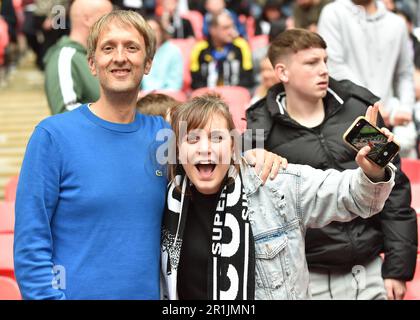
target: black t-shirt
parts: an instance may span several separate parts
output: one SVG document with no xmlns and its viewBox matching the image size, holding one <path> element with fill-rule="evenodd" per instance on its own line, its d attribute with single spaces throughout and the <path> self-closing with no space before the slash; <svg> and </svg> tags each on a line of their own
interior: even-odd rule
<svg viewBox="0 0 420 320">
<path fill-rule="evenodd" d="M 204 195 L 200 193 L 193 187 L 191 191 L 192 197 L 187 214 L 187 219 L 184 233 L 180 259 L 178 270 L 178 291 L 179 299 L 186 300 L 204 300 L 208 299 L 208 267 L 211 256 L 211 238 L 214 214 L 216 209 L 219 194 L 209 195 Z"/>
</svg>

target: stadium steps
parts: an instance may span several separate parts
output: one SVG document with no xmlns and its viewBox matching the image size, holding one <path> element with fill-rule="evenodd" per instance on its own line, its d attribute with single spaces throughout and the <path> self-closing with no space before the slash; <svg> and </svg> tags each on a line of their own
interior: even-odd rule
<svg viewBox="0 0 420 320">
<path fill-rule="evenodd" d="M 20 65 L 11 76 L 6 87 L 0 89 L 0 200 L 4 200 L 4 188 L 11 177 L 18 175 L 27 143 L 29 138 L 33 131 L 35 126 L 43 119 L 49 115 L 49 111 L 43 87 L 43 74 L 39 71 L 35 69 L 33 62 L 33 56 L 28 54 L 21 62 Z"/>
</svg>

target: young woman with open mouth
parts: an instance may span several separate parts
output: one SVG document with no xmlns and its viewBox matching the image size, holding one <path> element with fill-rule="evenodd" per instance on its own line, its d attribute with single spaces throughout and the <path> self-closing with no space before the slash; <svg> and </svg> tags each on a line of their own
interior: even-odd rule
<svg viewBox="0 0 420 320">
<path fill-rule="evenodd" d="M 242 160 L 236 150 L 236 141 L 231 134 L 235 128 L 227 105 L 217 96 L 210 94 L 195 98 L 179 107 L 173 116 L 172 123 L 176 139 L 177 164 L 170 165 L 171 182 L 169 186 L 162 235 L 162 273 L 164 298 L 171 299 L 245 300 L 250 299 L 310 299 L 309 276 L 305 255 L 304 237 L 306 228 L 319 228 L 333 221 L 347 221 L 359 216 L 366 218 L 381 211 L 394 183 L 394 171 L 390 168 L 382 168 L 367 160 L 366 156 L 371 148 L 365 147 L 355 157 L 360 168 L 341 172 L 334 170 L 321 171 L 307 166 L 289 164 L 286 169 L 281 169 L 277 177 L 263 185 L 253 169 Z M 368 109 L 366 117 L 374 123 L 378 112 L 376 106 Z M 382 129 L 390 141 L 394 138 L 388 130 Z M 186 131 L 181 129 L 182 123 L 186 124 Z"/>
</svg>

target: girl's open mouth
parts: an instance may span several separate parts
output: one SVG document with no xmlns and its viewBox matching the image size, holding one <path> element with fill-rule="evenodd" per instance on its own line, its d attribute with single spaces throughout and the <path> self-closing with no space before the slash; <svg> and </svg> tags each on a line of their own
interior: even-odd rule
<svg viewBox="0 0 420 320">
<path fill-rule="evenodd" d="M 212 174 L 214 171 L 216 167 L 216 164 L 212 163 L 197 163 L 195 166 L 197 170 L 202 178 L 209 178 Z"/>
</svg>

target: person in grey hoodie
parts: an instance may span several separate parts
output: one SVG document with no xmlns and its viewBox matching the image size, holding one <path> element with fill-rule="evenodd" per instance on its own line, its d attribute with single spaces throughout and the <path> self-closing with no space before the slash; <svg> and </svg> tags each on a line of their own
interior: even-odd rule
<svg viewBox="0 0 420 320">
<path fill-rule="evenodd" d="M 318 32 L 324 39 L 328 46 L 327 52 L 329 57 L 328 64 L 330 75 L 338 80 L 348 79 L 357 84 L 367 88 L 381 98 L 385 108 L 381 112 L 387 125 L 393 127 L 396 138 L 401 144 L 401 157 L 415 157 L 416 134 L 414 124 L 412 120 L 415 97 L 413 73 L 414 69 L 408 39 L 408 34 L 405 23 L 401 17 L 387 10 L 382 2 L 373 0 L 337 0 L 324 7 L 318 23 Z"/>
</svg>

